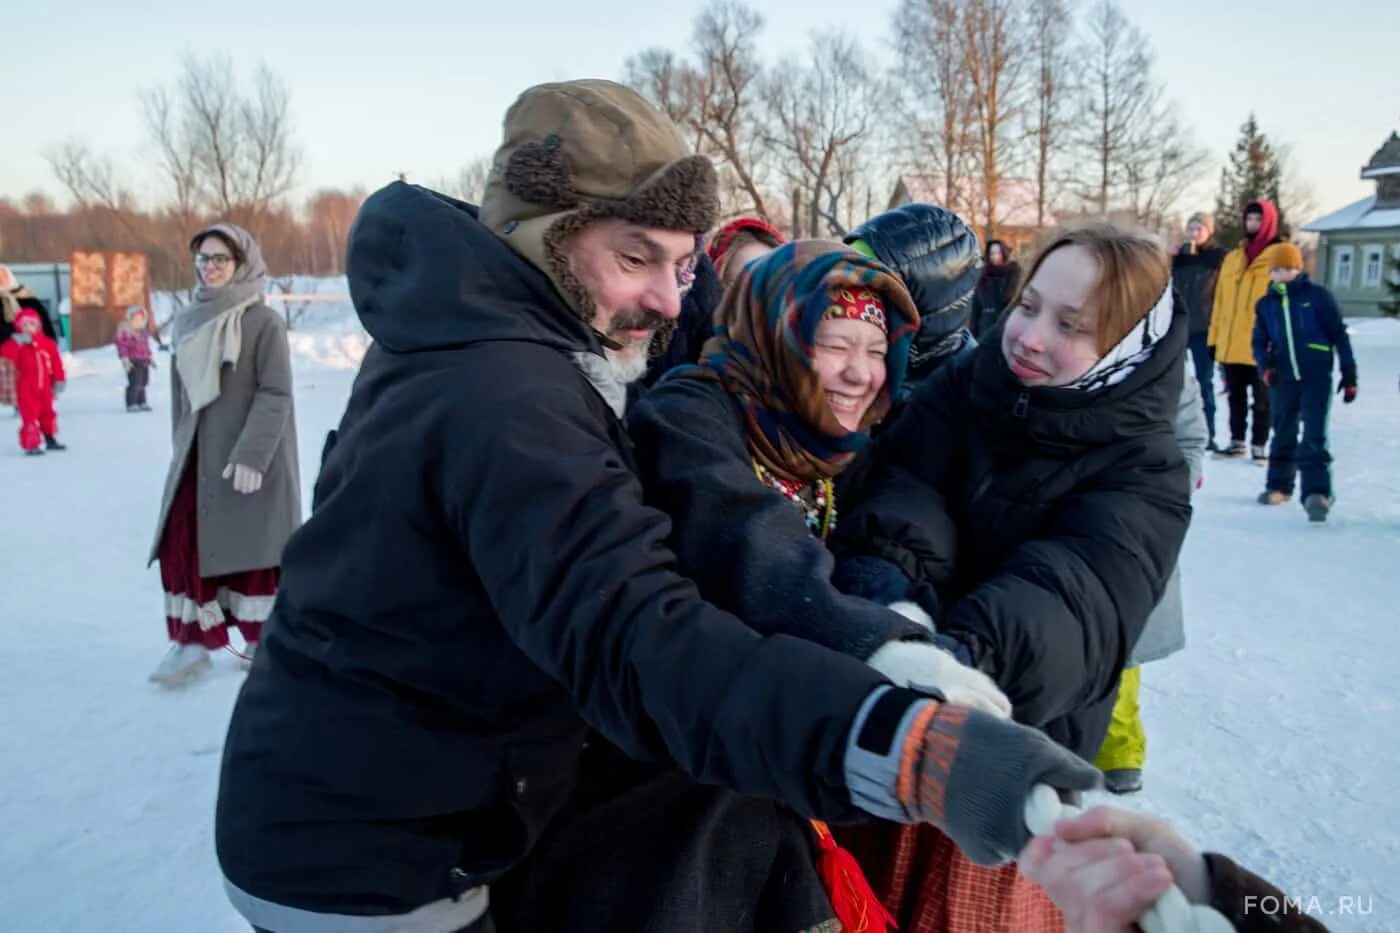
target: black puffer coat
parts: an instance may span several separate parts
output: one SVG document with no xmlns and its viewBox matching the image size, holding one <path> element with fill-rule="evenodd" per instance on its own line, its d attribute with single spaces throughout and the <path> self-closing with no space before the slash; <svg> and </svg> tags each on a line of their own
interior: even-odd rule
<svg viewBox="0 0 1400 933">
<path fill-rule="evenodd" d="M 912 297 L 920 315 L 920 328 L 911 346 L 902 399 L 946 361 L 971 346 L 966 331 L 981 263 L 976 235 L 956 214 L 942 207 L 921 203 L 909 203 L 876 216 L 847 234 L 845 242 L 865 241 L 873 255 L 901 278 Z"/>
<path fill-rule="evenodd" d="M 1178 295 L 1187 307 L 1190 321 L 1190 332 L 1192 336 L 1205 336 L 1209 331 L 1217 279 L 1226 251 L 1215 244 L 1213 240 L 1189 253 L 1185 246 L 1172 257 L 1173 283 Z"/>
<path fill-rule="evenodd" d="M 589 328 L 568 310 L 546 279 L 476 220 L 474 207 L 399 182 L 367 200 L 351 232 L 348 260 L 352 299 L 375 344 L 367 356 L 317 483 L 317 509 L 286 547 L 276 607 L 232 717 L 224 754 L 216 827 L 217 852 L 227 879 L 248 894 L 289 907 L 328 913 L 397 914 L 491 881 L 523 859 L 573 791 L 587 723 L 636 760 L 673 764 L 702 783 L 785 801 L 802 813 L 840 820 L 858 816 L 844 782 L 845 741 L 860 704 L 884 679 L 861 662 L 800 639 L 762 635 L 700 600 L 693 584 L 676 574 L 666 516 L 644 504 L 624 429 L 587 370 L 602 354 Z"/>
<path fill-rule="evenodd" d="M 848 490 L 845 513 L 833 545 L 841 557 L 878 556 L 897 565 L 909 579 L 935 588 L 945 608 L 937 626 L 970 645 L 974 661 L 993 676 L 1013 703 L 1017 720 L 1040 727 L 1067 748 L 1092 758 L 1105 734 L 1120 672 L 1172 573 L 1191 516 L 1188 470 L 1174 436 L 1173 422 L 1181 393 L 1187 332 L 1186 309 L 1178 307 L 1171 329 L 1152 356 L 1119 384 L 1095 393 L 1053 388 L 1025 388 L 1008 370 L 1001 352 L 999 330 L 974 352 L 940 369 L 917 393 L 874 444 L 872 463 L 855 490 Z"/>
</svg>

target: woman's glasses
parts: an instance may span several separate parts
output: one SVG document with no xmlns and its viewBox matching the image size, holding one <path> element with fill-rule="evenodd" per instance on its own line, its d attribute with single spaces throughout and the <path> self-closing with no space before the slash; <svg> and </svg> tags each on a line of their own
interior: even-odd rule
<svg viewBox="0 0 1400 933">
<path fill-rule="evenodd" d="M 221 269 L 233 261 L 233 256 L 226 254 L 211 254 L 197 253 L 194 257 L 194 261 L 197 266 L 211 266 L 217 269 Z"/>
</svg>

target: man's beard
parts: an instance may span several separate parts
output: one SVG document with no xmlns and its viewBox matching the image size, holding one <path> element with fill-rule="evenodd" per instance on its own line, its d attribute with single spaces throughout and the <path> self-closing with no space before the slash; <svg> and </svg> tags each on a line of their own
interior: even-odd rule
<svg viewBox="0 0 1400 933">
<path fill-rule="evenodd" d="M 639 348 L 634 347 L 619 351 L 604 348 L 604 355 L 613 372 L 622 383 L 627 384 L 633 383 L 644 376 L 648 368 L 649 362 L 647 355 Z"/>
<path fill-rule="evenodd" d="M 619 336 L 622 331 L 647 329 L 651 331 L 650 337 L 641 342 L 626 342 L 622 350 L 604 349 L 604 355 L 615 375 L 626 385 L 638 380 L 646 373 L 649 363 L 649 349 L 655 342 L 658 332 L 662 331 L 666 322 L 660 315 L 640 309 L 617 312 L 610 324 L 607 336 L 616 342 L 623 343 Z"/>
</svg>

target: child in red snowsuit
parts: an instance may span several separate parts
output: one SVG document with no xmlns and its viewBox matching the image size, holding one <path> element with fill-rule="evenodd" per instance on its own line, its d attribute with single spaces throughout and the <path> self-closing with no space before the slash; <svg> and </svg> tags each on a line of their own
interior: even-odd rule
<svg viewBox="0 0 1400 933">
<path fill-rule="evenodd" d="M 41 438 L 49 451 L 66 449 L 57 439 L 57 420 L 54 408 L 54 397 L 64 389 L 65 376 L 57 344 L 41 332 L 41 323 L 37 312 L 26 308 L 15 317 L 15 334 L 0 344 L 0 356 L 12 362 L 15 368 L 17 402 L 21 418 L 20 445 L 27 455 L 41 455 L 44 451 L 40 445 Z"/>
</svg>

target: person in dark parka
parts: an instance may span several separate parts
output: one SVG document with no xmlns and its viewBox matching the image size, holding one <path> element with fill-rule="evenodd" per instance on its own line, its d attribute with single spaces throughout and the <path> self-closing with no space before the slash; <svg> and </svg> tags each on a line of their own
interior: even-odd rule
<svg viewBox="0 0 1400 933">
<path fill-rule="evenodd" d="M 1215 421 L 1214 354 L 1208 340 L 1218 275 L 1227 252 L 1214 241 L 1214 217 L 1208 213 L 1195 213 L 1189 218 L 1186 229 L 1186 238 L 1172 258 L 1173 284 L 1187 308 L 1190 319 L 1189 349 L 1200 390 L 1208 435 L 1208 449 L 1215 450 Z"/>
<path fill-rule="evenodd" d="M 1012 699 L 1017 720 L 1040 727 L 1066 747 L 1092 756 L 1106 732 L 1118 678 L 1174 567 L 1190 516 L 1188 470 L 1174 438 L 1172 422 L 1180 395 L 1188 324 L 1184 307 L 1172 309 L 1167 256 L 1156 244 L 1106 227 L 1065 233 L 1040 254 L 1014 313 L 971 355 L 943 368 L 920 390 L 873 447 L 874 466 L 854 493 L 833 544 L 839 556 L 875 556 L 898 568 L 897 578 L 923 584 L 938 597 L 928 606 L 940 632 L 955 638 Z"/>
<path fill-rule="evenodd" d="M 1325 287 L 1313 282 L 1303 271 L 1302 252 L 1292 243 L 1275 246 L 1271 277 L 1273 281 L 1268 293 L 1257 303 L 1252 349 L 1271 397 L 1273 435 L 1265 490 L 1258 499 L 1262 504 L 1275 505 L 1291 500 L 1296 482 L 1301 474 L 1301 500 L 1312 522 L 1324 521 L 1335 500 L 1327 437 L 1334 357 L 1339 361 L 1341 377 L 1336 391 L 1348 405 L 1356 400 L 1358 389 L 1357 365 L 1347 330 L 1335 300 Z"/>
<path fill-rule="evenodd" d="M 1014 260 L 1009 246 L 1004 240 L 992 239 L 986 246 L 980 279 L 977 283 L 970 326 L 973 335 L 980 340 L 994 329 L 1001 315 L 1013 302 L 1020 284 L 1021 266 Z"/>
</svg>

